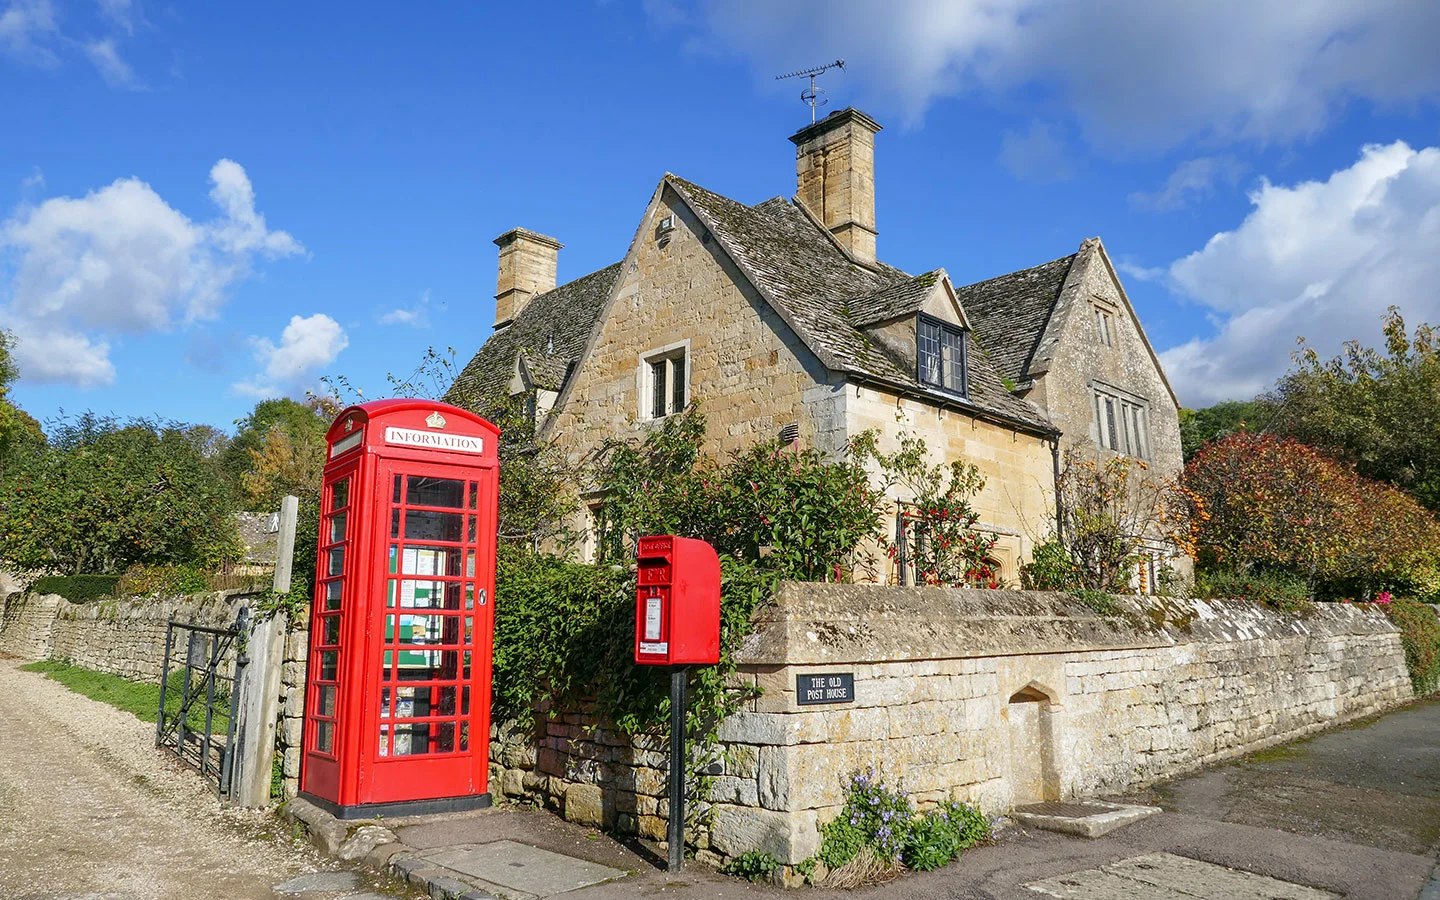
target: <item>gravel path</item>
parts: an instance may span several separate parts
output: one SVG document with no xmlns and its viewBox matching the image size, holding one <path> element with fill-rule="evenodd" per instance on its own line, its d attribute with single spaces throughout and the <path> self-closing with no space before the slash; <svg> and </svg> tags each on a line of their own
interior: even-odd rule
<svg viewBox="0 0 1440 900">
<path fill-rule="evenodd" d="M 20 660 L 0 658 L 0 897 L 22 900 L 156 900 L 210 898 L 233 900 L 376 898 L 405 895 L 369 873 L 345 869 L 285 835 L 280 820 L 266 812 L 223 808 L 199 777 L 153 747 L 153 726 L 113 707 L 85 698 L 40 675 L 19 670 Z M 302 874 L 331 872 L 329 890 L 297 891 L 284 883 Z"/>
</svg>

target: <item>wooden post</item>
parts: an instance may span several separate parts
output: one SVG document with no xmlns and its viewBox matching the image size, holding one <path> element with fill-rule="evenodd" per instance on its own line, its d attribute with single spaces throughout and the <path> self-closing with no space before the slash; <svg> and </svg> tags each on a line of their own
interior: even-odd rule
<svg viewBox="0 0 1440 900">
<path fill-rule="evenodd" d="M 281 690 L 288 617 L 283 611 L 251 625 L 246 645 L 249 664 L 244 668 L 239 690 L 239 718 L 236 740 L 238 766 L 232 777 L 231 799 L 235 806 L 263 807 L 268 804 Z M 291 587 L 298 501 L 293 495 L 282 498 L 275 570 L 271 588 L 278 593 L 288 593 Z"/>
</svg>

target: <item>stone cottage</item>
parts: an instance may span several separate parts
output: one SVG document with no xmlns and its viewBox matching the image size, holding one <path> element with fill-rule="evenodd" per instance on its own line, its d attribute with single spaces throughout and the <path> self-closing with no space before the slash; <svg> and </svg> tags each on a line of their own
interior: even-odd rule
<svg viewBox="0 0 1440 900">
<path fill-rule="evenodd" d="M 973 285 L 955 286 L 943 267 L 911 275 L 876 257 L 875 138 L 882 126 L 853 107 L 832 114 L 795 133 L 797 194 L 749 206 L 667 173 L 655 188 L 624 260 L 557 287 L 558 240 L 519 227 L 500 236 L 495 330 L 456 380 L 446 400 L 482 413 L 519 395 L 534 418 L 539 439 L 556 441 L 576 467 L 607 438 L 639 434 L 667 416 L 698 402 L 708 418 L 707 452 L 723 454 L 777 436 L 836 454 L 867 428 L 880 432 L 882 449 L 893 450 L 904 433 L 920 436 L 938 459 L 972 461 L 988 480 L 976 502 L 981 527 L 997 536 L 995 559 L 1003 580 L 1013 583 L 1034 545 L 1055 531 L 1055 481 L 1063 449 L 1080 442 L 1098 455 L 1122 453 L 1144 459 L 1158 473 L 1173 473 L 1181 466 L 1177 401 L 1101 243 L 1090 238 L 1072 256 Z M 903 583 L 907 573 L 891 565 L 880 579 Z"/>
</svg>

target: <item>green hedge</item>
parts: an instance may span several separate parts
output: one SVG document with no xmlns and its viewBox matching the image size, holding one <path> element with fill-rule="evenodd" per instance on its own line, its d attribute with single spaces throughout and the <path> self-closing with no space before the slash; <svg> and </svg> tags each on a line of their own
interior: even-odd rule
<svg viewBox="0 0 1440 900">
<path fill-rule="evenodd" d="M 1400 630 L 1406 661 L 1417 696 L 1425 696 L 1440 690 L 1440 619 L 1432 606 L 1413 600 L 1396 600 L 1381 607 L 1389 618 Z"/>
<path fill-rule="evenodd" d="M 46 576 L 36 579 L 29 588 L 29 592 L 39 594 L 57 594 L 74 603 L 83 603 L 106 597 L 114 597 L 117 593 L 117 584 L 121 576 L 117 575 L 72 575 L 70 576 Z"/>
</svg>

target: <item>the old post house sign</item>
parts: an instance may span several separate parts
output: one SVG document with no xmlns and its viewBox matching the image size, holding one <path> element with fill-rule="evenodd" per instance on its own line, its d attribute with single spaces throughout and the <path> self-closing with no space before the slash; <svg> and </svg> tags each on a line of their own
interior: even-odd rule
<svg viewBox="0 0 1440 900">
<path fill-rule="evenodd" d="M 797 674 L 797 704 L 802 705 L 855 702 L 853 673 L 824 673 L 820 674 Z"/>
</svg>

